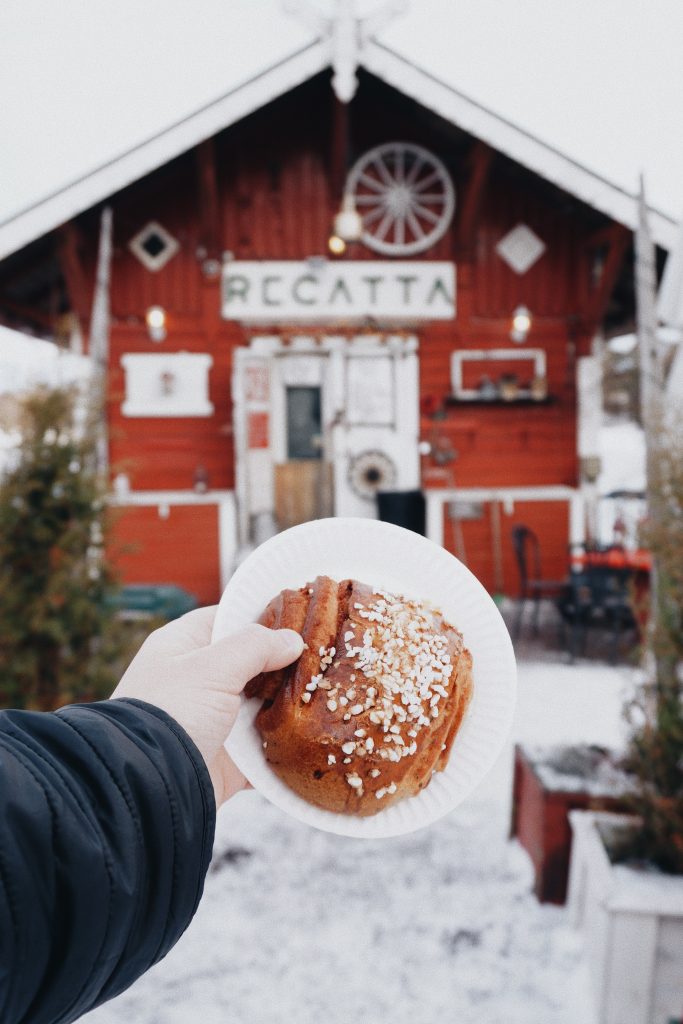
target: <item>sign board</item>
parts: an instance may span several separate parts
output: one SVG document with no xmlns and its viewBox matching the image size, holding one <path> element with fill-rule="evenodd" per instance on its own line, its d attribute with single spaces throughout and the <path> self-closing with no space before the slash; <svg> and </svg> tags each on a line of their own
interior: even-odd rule
<svg viewBox="0 0 683 1024">
<path fill-rule="evenodd" d="M 228 319 L 242 321 L 344 321 L 371 318 L 408 319 L 453 319 L 455 315 L 455 265 L 450 262 L 424 261 L 334 261 L 322 259 L 306 261 L 230 261 L 224 265 L 222 281 L 222 317 Z"/>
</svg>

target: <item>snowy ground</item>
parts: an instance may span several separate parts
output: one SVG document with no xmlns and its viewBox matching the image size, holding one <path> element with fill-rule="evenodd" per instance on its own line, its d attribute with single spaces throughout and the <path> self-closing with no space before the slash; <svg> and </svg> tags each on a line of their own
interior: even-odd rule
<svg viewBox="0 0 683 1024">
<path fill-rule="evenodd" d="M 226 1024 L 345 1024 L 352 1019 L 404 1024 L 595 1024 L 580 939 L 567 925 L 563 909 L 539 905 L 531 893 L 531 867 L 524 850 L 507 839 L 511 782 L 511 744 L 473 798 L 435 826 L 403 838 L 366 842 L 319 833 L 293 821 L 253 792 L 238 795 L 220 813 L 214 857 L 203 900 L 194 921 L 175 949 L 128 992 L 83 1019 L 88 1024 Z M 520 692 L 513 739 L 531 743 L 596 742 L 619 747 L 625 735 L 620 706 L 633 687 L 633 670 L 596 662 L 564 663 L 562 655 L 525 643 L 520 650 Z"/>
</svg>

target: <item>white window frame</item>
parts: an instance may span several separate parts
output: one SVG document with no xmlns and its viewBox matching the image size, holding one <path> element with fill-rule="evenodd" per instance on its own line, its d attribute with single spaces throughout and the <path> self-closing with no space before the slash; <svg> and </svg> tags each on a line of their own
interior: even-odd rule
<svg viewBox="0 0 683 1024">
<path fill-rule="evenodd" d="M 546 377 L 546 352 L 542 349 L 511 349 L 458 350 L 451 353 L 451 380 L 453 396 L 460 399 L 471 400 L 480 397 L 477 389 L 463 388 L 463 364 L 468 361 L 534 361 L 534 377 Z"/>
</svg>

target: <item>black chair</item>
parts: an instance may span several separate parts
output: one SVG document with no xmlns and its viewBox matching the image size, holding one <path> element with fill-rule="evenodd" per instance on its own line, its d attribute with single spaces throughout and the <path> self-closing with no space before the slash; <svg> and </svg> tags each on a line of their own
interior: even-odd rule
<svg viewBox="0 0 683 1024">
<path fill-rule="evenodd" d="M 609 660 L 613 665 L 617 659 L 619 637 L 622 632 L 633 631 L 638 632 L 638 623 L 634 612 L 630 588 L 633 570 L 607 566 L 591 566 L 572 574 L 569 581 L 558 599 L 558 608 L 570 631 L 569 649 L 570 657 L 574 658 L 580 648 L 585 651 L 588 627 L 608 630 L 610 637 Z"/>
<path fill-rule="evenodd" d="M 525 604 L 530 599 L 533 603 L 532 626 L 534 635 L 538 635 L 538 625 L 540 602 L 545 599 L 558 599 L 567 584 L 567 579 L 560 580 L 546 579 L 542 577 L 540 546 L 537 536 L 531 528 L 521 524 L 512 526 L 511 536 L 520 575 L 520 592 L 518 610 L 514 630 L 514 634 L 517 639 L 520 635 Z"/>
</svg>

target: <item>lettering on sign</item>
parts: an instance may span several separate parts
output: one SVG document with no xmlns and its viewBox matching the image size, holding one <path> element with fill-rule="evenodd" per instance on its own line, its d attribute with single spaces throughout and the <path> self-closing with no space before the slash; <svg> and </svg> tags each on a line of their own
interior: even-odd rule
<svg viewBox="0 0 683 1024">
<path fill-rule="evenodd" d="M 419 262 L 375 261 L 323 261 L 320 267 L 297 261 L 231 261 L 224 266 L 222 285 L 222 314 L 224 318 L 243 321 L 266 320 L 345 320 L 370 317 L 400 319 L 453 319 L 455 315 L 455 264 L 448 262 L 426 261 Z"/>
</svg>

